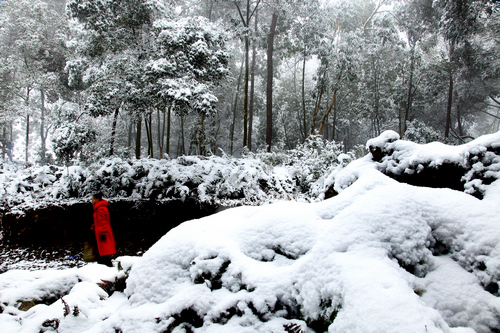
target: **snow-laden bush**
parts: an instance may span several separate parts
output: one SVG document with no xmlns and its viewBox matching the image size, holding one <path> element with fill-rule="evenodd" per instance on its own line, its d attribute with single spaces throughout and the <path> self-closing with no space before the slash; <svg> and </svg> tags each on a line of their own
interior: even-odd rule
<svg viewBox="0 0 500 333">
<path fill-rule="evenodd" d="M 96 137 L 96 132 L 88 123 L 80 121 L 76 121 L 72 122 L 67 122 L 58 124 L 52 135 L 52 143 L 57 159 L 64 164 L 68 165 L 75 155 L 81 151 L 84 145 L 95 141 Z"/>
<path fill-rule="evenodd" d="M 255 153 L 248 153 L 248 156 L 256 158 L 271 166 L 275 167 L 280 166 L 286 169 L 296 183 L 302 193 L 307 193 L 315 197 L 319 194 L 316 191 L 317 188 L 316 183 L 324 177 L 333 168 L 338 165 L 338 156 L 342 154 L 342 145 L 336 142 L 323 139 L 321 135 L 312 135 L 307 138 L 305 142 L 290 150 L 278 150 L 270 152 L 262 151 Z M 354 154 L 350 153 L 350 157 L 354 158 Z"/>
<path fill-rule="evenodd" d="M 386 131 L 379 136 L 368 141 L 367 148 L 371 153 L 345 167 L 341 165 L 325 178 L 323 191 L 333 190 L 338 194 L 355 182 L 359 175 L 360 170 L 367 168 L 374 168 L 399 181 L 419 186 L 438 187 L 445 187 L 466 192 L 479 198 L 483 196 L 488 185 L 500 178 L 500 132 L 484 136 L 465 144 L 457 146 L 452 146 L 437 142 L 432 142 L 425 145 L 399 139 L 399 135 L 393 131 Z"/>
<path fill-rule="evenodd" d="M 103 159 L 86 167 L 82 166 L 61 167 L 57 166 L 38 166 L 12 171 L 6 166 L 0 169 L 0 182 L 4 190 L 0 190 L 0 198 L 3 207 L 8 207 L 12 211 L 18 211 L 39 205 L 56 204 L 65 200 L 87 199 L 92 194 L 101 190 L 106 197 L 114 199 L 191 200 L 206 204 L 232 206 L 244 204 L 249 205 L 261 204 L 272 201 L 291 198 L 309 200 L 316 197 L 321 192 L 324 174 L 337 165 L 337 159 L 341 152 L 339 144 L 323 140 L 320 136 L 313 136 L 294 150 L 269 153 L 261 152 L 254 154 L 250 153 L 243 160 L 228 156 L 216 157 L 184 156 L 171 160 L 142 159 L 138 160 L 125 160 L 121 158 L 113 158 Z"/>
<path fill-rule="evenodd" d="M 103 191 L 106 197 L 114 199 L 191 200 L 201 203 L 231 206 L 245 204 L 253 205 L 291 197 L 302 196 L 295 181 L 286 173 L 274 171 L 261 161 L 256 159 L 237 159 L 229 157 L 201 157 L 188 156 L 170 160 L 162 160 L 146 159 L 130 161 L 115 158 L 92 164 L 88 167 L 75 166 L 67 167 L 50 166 L 23 168 L 14 171 L 4 168 L 0 174 L 0 199 L 3 207 L 13 213 L 20 212 L 25 209 L 54 204 L 70 200 L 87 200 L 89 196 L 97 191 Z"/>
<path fill-rule="evenodd" d="M 433 128 L 427 125 L 423 122 L 415 118 L 413 121 L 407 123 L 407 129 L 404 134 L 403 139 L 422 144 L 427 143 L 441 141 L 441 134 L 439 133 Z"/>
</svg>

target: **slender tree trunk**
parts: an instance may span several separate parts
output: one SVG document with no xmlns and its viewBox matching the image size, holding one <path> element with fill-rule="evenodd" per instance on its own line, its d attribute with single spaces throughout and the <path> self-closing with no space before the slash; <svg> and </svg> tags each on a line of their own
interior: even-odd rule
<svg viewBox="0 0 500 333">
<path fill-rule="evenodd" d="M 336 132 L 336 128 L 337 112 L 337 108 L 338 104 L 336 100 L 335 99 L 334 108 L 333 118 L 332 127 L 332 131 L 331 140 L 336 141 L 338 141 L 335 138 Z"/>
<path fill-rule="evenodd" d="M 167 128 L 167 133 L 166 150 L 166 154 L 169 155 L 170 153 L 170 146 L 171 128 L 171 114 L 172 106 L 168 107 Z"/>
<path fill-rule="evenodd" d="M 4 126 L 2 129 L 2 159 L 5 159 L 5 156 L 7 152 L 8 146 L 10 146 L 10 142 L 7 139 L 7 128 Z"/>
<path fill-rule="evenodd" d="M 232 123 L 230 129 L 230 155 L 233 155 L 234 147 L 234 134 L 235 130 L 236 114 L 236 108 L 233 108 L 232 117 Z M 237 103 L 237 96 L 235 96 L 234 100 L 234 105 L 238 104 Z"/>
<path fill-rule="evenodd" d="M 25 160 L 27 164 L 29 160 L 29 140 L 30 124 L 29 105 L 30 91 L 32 90 L 29 88 L 27 88 L 26 103 L 27 110 L 26 121 L 26 135 L 25 137 L 26 141 L 25 156 Z"/>
<path fill-rule="evenodd" d="M 332 100 L 329 107 L 328 108 L 324 115 L 319 127 L 318 134 L 320 134 L 323 127 L 330 112 L 334 105 L 337 93 L 337 90 L 335 90 L 333 94 Z"/>
<path fill-rule="evenodd" d="M 148 142 L 148 147 L 147 156 L 150 157 L 151 157 L 151 150 L 150 137 L 149 120 L 147 116 L 146 116 L 144 120 L 145 120 L 146 137 Z"/>
<path fill-rule="evenodd" d="M 457 121 L 458 125 L 458 133 L 461 138 L 464 136 L 463 130 L 461 122 L 461 117 L 460 108 L 458 104 L 456 106 Z"/>
<path fill-rule="evenodd" d="M 111 139 L 109 156 L 113 156 L 114 154 L 114 145 L 115 141 L 116 129 L 118 118 L 119 112 L 119 108 L 116 108 L 115 112 L 114 113 L 112 125 Z"/>
<path fill-rule="evenodd" d="M 319 112 L 319 111 L 321 104 L 323 92 L 324 88 L 322 87 L 321 86 L 317 100 L 317 102 L 314 113 L 312 118 L 311 129 L 311 134 L 314 134 L 315 128 L 315 121 Z"/>
<path fill-rule="evenodd" d="M 402 114 L 403 107 L 403 103 L 402 101 L 399 105 L 398 110 L 398 124 L 399 130 L 398 132 L 401 138 L 402 138 L 404 134 L 403 129 L 403 122 L 404 122 Z"/>
<path fill-rule="evenodd" d="M 162 139 L 161 122 L 160 110 L 158 109 L 156 109 L 157 127 L 157 144 L 159 151 L 159 157 L 161 160 L 163 153 L 162 149 L 163 149 Z"/>
<path fill-rule="evenodd" d="M 181 111 L 180 115 L 181 129 L 181 146 L 180 153 L 181 155 L 185 155 L 185 143 L 184 126 L 184 115 Z"/>
<path fill-rule="evenodd" d="M 213 0 L 209 0 L 209 6 L 208 19 L 211 23 L 212 19 L 213 5 L 214 0 L 213 2 Z"/>
<path fill-rule="evenodd" d="M 244 89 L 244 101 L 243 124 L 243 147 L 247 147 L 248 129 L 248 108 L 249 76 L 249 38 L 247 35 L 245 38 L 245 66 Z"/>
<path fill-rule="evenodd" d="M 141 157 L 141 142 L 142 122 L 142 118 L 140 115 L 137 121 L 136 140 L 136 145 L 135 149 L 136 155 L 136 159 L 140 159 Z"/>
<path fill-rule="evenodd" d="M 201 117 L 200 122 L 200 128 L 199 147 L 199 154 L 203 156 L 206 155 L 205 144 L 205 131 L 204 126 L 205 116 L 203 113 L 199 116 Z"/>
<path fill-rule="evenodd" d="M 276 29 L 278 16 L 276 12 L 273 12 L 272 18 L 269 35 L 268 34 L 267 65 L 267 72 L 266 109 L 266 139 L 267 151 L 270 152 L 271 151 L 272 137 L 272 127 L 273 123 L 272 119 L 273 113 L 272 105 L 273 89 L 273 60 L 274 44 L 274 40 Z"/>
<path fill-rule="evenodd" d="M 152 113 L 148 113 L 150 114 L 145 118 L 146 131 L 148 142 L 148 155 L 151 159 L 152 158 L 154 157 L 154 153 L 153 148 L 154 150 L 153 144 L 152 125 Z"/>
<path fill-rule="evenodd" d="M 253 124 L 254 106 L 255 84 L 255 77 L 256 55 L 256 44 L 255 40 L 252 44 L 252 56 L 250 82 L 251 83 L 250 94 L 249 116 L 248 127 L 248 148 L 251 152 L 252 148 L 252 144 Z M 255 24 L 254 29 L 257 33 L 258 17 L 258 12 L 256 9 Z"/>
<path fill-rule="evenodd" d="M 234 100 L 232 116 L 232 122 L 230 130 L 230 153 L 232 156 L 234 149 L 234 137 L 236 118 L 236 114 L 238 99 L 239 93 L 241 86 L 241 78 L 243 74 L 244 64 L 242 60 L 242 65 L 241 65 L 239 74 L 237 82 L 237 88 L 234 96 Z"/>
<path fill-rule="evenodd" d="M 166 113 L 165 111 L 162 113 L 163 117 L 163 122 L 161 134 L 161 143 L 162 141 L 160 152 L 160 158 L 162 158 L 163 160 L 164 154 L 165 137 L 166 127 Z"/>
<path fill-rule="evenodd" d="M 244 90 L 244 103 L 243 126 L 243 147 L 247 147 L 248 131 L 248 103 L 249 97 L 248 99 L 249 89 L 249 31 L 247 31 L 245 37 L 245 67 Z M 249 30 L 250 18 L 250 2 L 251 1 L 247 0 L 246 18 L 245 27 Z"/>
<path fill-rule="evenodd" d="M 303 131 L 303 141 L 304 143 L 307 136 L 306 115 L 305 90 L 305 78 L 306 58 L 306 47 L 304 46 L 303 58 L 302 69 L 302 80 L 301 87 L 302 107 L 302 111 L 303 119 L 302 118 L 303 125 L 302 123 Z"/>
<path fill-rule="evenodd" d="M 450 71 L 449 78 L 449 86 L 448 97 L 447 110 L 446 117 L 445 134 L 445 138 L 446 140 L 449 136 L 450 129 L 451 125 L 451 113 L 452 107 L 453 87 L 453 77 Z"/>
<path fill-rule="evenodd" d="M 401 134 L 405 133 L 407 128 L 407 124 L 412 106 L 413 94 L 413 78 L 414 72 L 415 50 L 415 44 L 413 44 L 412 47 L 411 51 L 410 68 L 410 74 L 408 86 L 408 91 L 407 102 L 405 110 L 405 114 L 403 130 Z"/>
<path fill-rule="evenodd" d="M 133 127 L 133 122 L 134 121 L 130 120 L 128 132 L 127 145 L 127 147 L 131 148 L 132 147 L 132 143 Z"/>
<path fill-rule="evenodd" d="M 157 129 L 158 133 L 157 140 L 158 141 L 159 157 L 161 159 L 163 159 L 164 145 L 166 121 L 166 112 L 161 112 L 158 108 L 157 111 Z M 160 112 L 163 116 L 162 118 Z M 163 117 L 163 121 L 162 120 Z"/>
<path fill-rule="evenodd" d="M 43 90 L 40 90 L 41 108 L 40 127 L 41 147 L 40 156 L 42 163 L 45 163 L 46 153 L 46 138 L 47 138 L 45 134 L 45 94 Z"/>
<path fill-rule="evenodd" d="M 244 17 L 238 4 L 238 2 L 234 1 L 236 7 L 240 16 L 242 22 L 244 26 L 247 30 L 245 34 L 245 53 L 244 51 L 245 61 L 244 98 L 243 126 L 243 147 L 247 147 L 248 131 L 248 117 L 249 83 L 249 33 L 250 21 L 252 16 L 256 11 L 259 5 L 261 0 L 258 0 L 254 8 L 254 10 L 251 14 L 250 7 L 250 0 L 246 0 L 246 17 Z"/>
</svg>

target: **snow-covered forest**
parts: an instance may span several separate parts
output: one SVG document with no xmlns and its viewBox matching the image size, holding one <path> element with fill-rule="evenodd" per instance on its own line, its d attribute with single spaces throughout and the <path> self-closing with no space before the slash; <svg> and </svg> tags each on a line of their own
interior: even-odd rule
<svg viewBox="0 0 500 333">
<path fill-rule="evenodd" d="M 407 332 L 500 333 L 500 2 L 487 0 L 11 0 L 0 0 L 0 333 L 252 332 L 283 333 Z M 82 247 L 93 215 L 89 197 L 98 191 L 108 200 L 118 248 L 111 267 L 82 261 Z"/>
<path fill-rule="evenodd" d="M 140 157 L 166 158 L 187 155 L 241 155 L 248 151 L 293 149 L 312 133 L 342 144 L 346 152 L 389 129 L 408 139 L 421 142 L 439 141 L 460 144 L 480 135 L 497 131 L 499 127 L 499 12 L 496 1 L 377 0 L 297 1 L 133 0 L 107 1 L 67 0 L 3 0 L 0 9 L 0 120 L 1 154 L 18 162 L 69 165 L 92 162 L 111 155 L 123 158 Z"/>
</svg>

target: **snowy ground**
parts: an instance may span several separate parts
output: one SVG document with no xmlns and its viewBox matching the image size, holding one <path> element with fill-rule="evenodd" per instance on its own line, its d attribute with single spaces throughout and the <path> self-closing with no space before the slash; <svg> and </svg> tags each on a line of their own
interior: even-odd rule
<svg viewBox="0 0 500 333">
<path fill-rule="evenodd" d="M 0 326 L 3 332 L 218 332 L 439 332 L 498 332 L 500 327 L 500 300 L 498 291 L 500 276 L 500 158 L 491 155 L 486 168 L 491 182 L 476 184 L 483 194 L 482 200 L 464 192 L 412 186 L 396 182 L 379 171 L 382 164 L 398 167 L 388 159 L 375 163 L 368 155 L 344 167 L 340 166 L 326 181 L 334 183 L 338 196 L 316 203 L 282 202 L 259 207 L 232 208 L 202 219 L 189 221 L 170 231 L 141 257 L 119 257 L 114 269 L 95 264 L 63 270 L 11 270 L 0 275 Z M 368 144 L 404 152 L 412 161 L 397 160 L 398 165 L 419 165 L 419 161 L 463 160 L 465 151 L 500 149 L 500 132 L 459 148 L 431 145 L 433 151 L 422 156 L 423 146 L 406 144 L 389 132 Z"/>
<path fill-rule="evenodd" d="M 81 267 L 85 265 L 80 254 L 75 254 L 69 250 L 41 249 L 36 249 L 0 247 L 0 274 L 10 270 L 31 270 L 54 269 L 64 269 L 76 267 Z"/>
</svg>

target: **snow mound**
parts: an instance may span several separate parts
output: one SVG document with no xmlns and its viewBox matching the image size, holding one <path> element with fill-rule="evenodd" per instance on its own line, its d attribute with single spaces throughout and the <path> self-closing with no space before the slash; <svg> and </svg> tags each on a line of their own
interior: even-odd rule
<svg viewBox="0 0 500 333">
<path fill-rule="evenodd" d="M 500 299 L 496 297 L 500 275 L 500 233 L 498 195 L 486 196 L 483 201 L 461 192 L 445 189 L 420 188 L 396 182 L 376 170 L 361 171 L 357 181 L 338 196 L 320 203 L 282 203 L 259 207 L 244 207 L 227 210 L 213 216 L 185 223 L 168 233 L 143 256 L 131 270 L 125 292 L 129 298 L 127 305 L 111 316 L 97 331 L 104 332 L 116 326 L 126 332 L 153 331 L 186 327 L 202 332 L 286 332 L 286 328 L 295 325 L 306 332 L 465 332 L 464 326 L 480 332 L 488 332 L 500 325 Z"/>
</svg>

